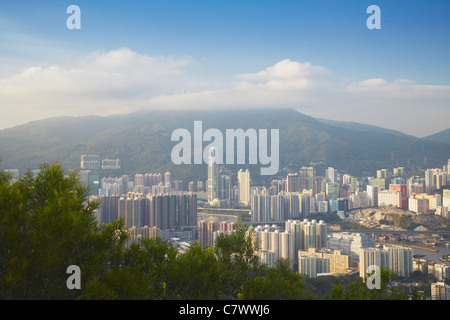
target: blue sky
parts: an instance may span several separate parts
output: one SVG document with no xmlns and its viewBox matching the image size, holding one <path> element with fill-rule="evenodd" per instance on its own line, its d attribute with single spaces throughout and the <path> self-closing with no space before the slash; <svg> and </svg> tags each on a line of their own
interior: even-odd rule
<svg viewBox="0 0 450 320">
<path fill-rule="evenodd" d="M 438 119 L 450 114 L 449 109 L 445 107 L 450 79 L 450 1 L 377 0 L 242 1 L 193 1 L 91 1 L 78 0 L 66 1 L 16 1 L 2 2 L 0 9 L 0 82 L 3 86 L 31 95 L 34 91 L 25 91 L 27 85 L 37 90 L 29 75 L 36 81 L 62 82 L 59 78 L 86 71 L 80 67 L 80 63 L 86 68 L 97 67 L 101 56 L 122 49 L 113 59 L 133 59 L 161 57 L 148 68 L 155 68 L 155 64 L 178 69 L 169 71 L 177 78 L 164 77 L 166 86 L 155 86 L 155 79 L 132 74 L 127 77 L 136 80 L 123 86 L 116 85 L 123 98 L 111 105 L 111 96 L 98 98 L 96 91 L 106 95 L 104 87 L 93 88 L 86 100 L 78 101 L 78 105 L 90 100 L 94 106 L 107 99 L 110 107 L 98 107 L 99 113 L 133 111 L 119 106 L 135 104 L 136 108 L 163 106 L 179 105 L 186 101 L 186 108 L 193 105 L 205 105 L 214 99 L 214 90 L 226 90 L 237 94 L 228 103 L 243 107 L 246 100 L 255 100 L 256 89 L 275 80 L 290 79 L 291 75 L 276 73 L 282 68 L 298 68 L 296 85 L 290 81 L 283 90 L 304 90 L 302 96 L 276 93 L 267 101 L 277 101 L 277 97 L 290 96 L 288 100 L 279 99 L 281 106 L 297 106 L 306 114 L 339 120 L 359 121 L 392 128 L 420 136 L 450 127 L 445 121 L 425 125 L 420 115 L 405 119 L 400 123 L 384 119 L 393 108 L 399 111 L 394 117 L 402 114 L 419 112 L 422 105 L 435 106 Z M 31 120 L 54 115 L 82 115 L 93 108 L 74 107 L 66 110 L 51 108 L 56 99 L 48 101 L 40 95 L 30 113 L 24 106 L 19 116 L 11 111 L 7 121 L 0 122 L 0 129 Z M 81 8 L 81 30 L 66 29 L 67 8 L 72 3 Z M 367 7 L 374 4 L 381 8 L 381 30 L 370 30 L 366 27 Z M 151 87 L 152 95 L 146 96 L 136 90 L 131 96 L 129 87 L 145 83 Z M 7 96 L 0 97 L 7 104 L 19 104 L 24 96 L 14 96 L 9 88 Z M 65 101 L 73 99 L 74 92 L 66 92 L 60 87 L 56 93 Z M 187 91 L 192 95 L 184 97 L 164 99 L 162 97 Z M 405 98 L 410 92 L 424 92 L 412 101 Z M 373 91 L 367 92 L 367 84 L 385 94 L 383 99 Z M 99 57 L 93 66 L 87 62 L 94 52 Z M 343 101 L 332 108 L 326 106 L 336 101 Z M 379 120 L 380 104 L 386 107 Z M 250 87 L 252 94 L 246 95 L 242 91 Z M 47 95 L 56 94 L 54 88 L 49 88 Z M 352 96 L 344 95 L 344 88 L 352 92 Z M 367 112 L 360 111 L 367 102 Z M 80 84 L 73 79 L 72 88 Z M 317 69 L 326 68 L 326 75 Z M 420 133 L 417 128 L 420 124 L 424 125 Z M 437 92 L 430 95 L 430 88 Z M 403 93 L 393 96 L 394 91 Z M 276 87 L 287 84 L 279 82 Z M 258 104 L 249 102 L 254 108 Z M 144 95 L 146 100 L 138 101 Z"/>
</svg>

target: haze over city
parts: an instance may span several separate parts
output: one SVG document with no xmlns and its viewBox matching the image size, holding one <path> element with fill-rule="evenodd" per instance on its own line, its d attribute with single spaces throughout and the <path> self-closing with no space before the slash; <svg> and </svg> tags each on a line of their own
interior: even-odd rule
<svg viewBox="0 0 450 320">
<path fill-rule="evenodd" d="M 0 300 L 153 300 L 146 310 L 161 309 L 168 317 L 253 315 L 279 317 L 299 309 L 298 301 L 329 300 L 450 300 L 450 39 L 449 0 L 322 0 L 246 1 L 226 0 L 120 1 L 108 0 L 18 1 L 2 3 L 0 14 Z M 397 308 L 403 315 L 415 308 Z M 117 308 L 101 308 L 101 314 L 109 310 L 116 313 Z"/>
</svg>

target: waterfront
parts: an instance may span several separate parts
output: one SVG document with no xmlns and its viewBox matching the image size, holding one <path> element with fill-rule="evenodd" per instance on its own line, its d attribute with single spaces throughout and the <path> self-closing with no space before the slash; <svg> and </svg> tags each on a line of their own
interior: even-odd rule
<svg viewBox="0 0 450 320">
<path fill-rule="evenodd" d="M 413 249 L 414 254 L 417 255 L 423 255 L 429 260 L 440 262 L 439 258 L 440 259 L 442 255 L 446 255 L 450 254 L 450 248 L 442 246 L 436 246 L 438 247 L 434 247 L 439 251 L 437 252 L 433 252 L 431 251 L 414 248 Z"/>
<path fill-rule="evenodd" d="M 238 217 L 235 215 L 219 214 L 201 213 L 197 213 L 198 218 L 196 219 L 199 221 L 214 221 L 219 222 L 219 223 L 224 221 L 227 222 L 237 222 Z"/>
</svg>

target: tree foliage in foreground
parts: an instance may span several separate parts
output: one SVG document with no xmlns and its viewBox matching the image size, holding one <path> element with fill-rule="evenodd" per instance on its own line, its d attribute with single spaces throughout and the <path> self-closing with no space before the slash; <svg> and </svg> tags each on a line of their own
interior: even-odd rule
<svg viewBox="0 0 450 320">
<path fill-rule="evenodd" d="M 240 224 L 232 234 L 220 234 L 214 247 L 204 249 L 197 243 L 192 244 L 186 253 L 180 255 L 174 246 L 160 239 L 146 239 L 127 246 L 128 235 L 122 220 L 99 226 L 93 214 L 99 203 L 88 203 L 88 189 L 79 184 L 76 174 L 65 175 L 60 164 L 44 164 L 36 178 L 30 172 L 13 184 L 4 175 L 0 179 L 0 299 L 204 299 L 212 300 L 225 299 L 283 299 L 307 299 L 304 279 L 290 268 L 288 261 L 279 260 L 275 267 L 269 268 L 261 263 L 256 253 L 258 248 L 252 230 Z M 387 298 L 404 298 L 400 296 L 371 296 L 363 283 L 357 281 L 345 289 L 336 285 L 327 297 L 331 299 Z M 81 271 L 81 289 L 68 289 L 66 282 L 69 276 L 66 268 L 71 265 L 78 265 Z"/>
</svg>

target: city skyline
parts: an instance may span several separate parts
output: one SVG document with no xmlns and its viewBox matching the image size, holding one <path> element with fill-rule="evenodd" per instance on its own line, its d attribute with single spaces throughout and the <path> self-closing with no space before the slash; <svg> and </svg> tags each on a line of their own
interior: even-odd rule
<svg viewBox="0 0 450 320">
<path fill-rule="evenodd" d="M 257 2 L 217 1 L 209 3 L 203 1 L 134 3 L 76 1 L 76 3 L 46 1 L 5 3 L 0 11 L 0 94 L 2 117 L 0 129 L 44 118 L 66 115 L 70 116 L 119 114 L 144 109 L 228 109 L 289 107 L 314 117 L 360 122 L 397 130 L 420 137 L 448 129 L 448 103 L 450 96 L 449 62 L 450 42 L 448 38 L 450 3 L 443 1 L 379 1 L 374 3 L 367 1 L 338 3 L 331 1 L 287 1 L 280 4 L 274 1 Z M 367 9 L 372 3 L 381 7 L 381 30 L 370 30 L 366 27 Z M 77 4 L 81 10 L 81 30 L 69 30 L 66 26 L 67 6 Z"/>
<path fill-rule="evenodd" d="M 0 299 L 78 299 L 223 300 L 248 302 L 217 307 L 169 307 L 179 315 L 250 314 L 280 316 L 275 304 L 253 305 L 254 300 L 450 300 L 450 292 L 450 48 L 450 2 L 446 0 L 347 0 L 287 0 L 93 1 L 19 0 L 2 4 L 0 11 L 0 184 Z"/>
</svg>

